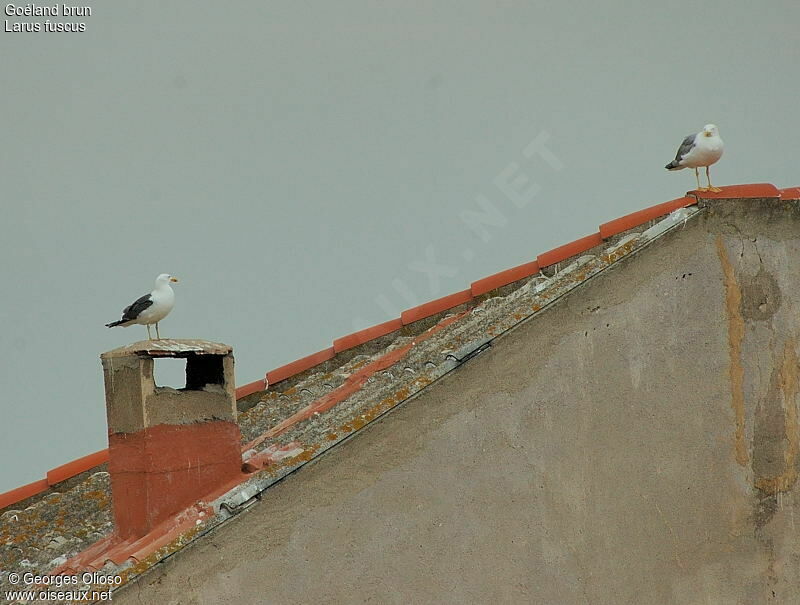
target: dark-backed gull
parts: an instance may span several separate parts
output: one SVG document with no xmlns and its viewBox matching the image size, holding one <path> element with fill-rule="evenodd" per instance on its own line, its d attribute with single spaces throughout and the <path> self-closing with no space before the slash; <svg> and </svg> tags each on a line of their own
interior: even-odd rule
<svg viewBox="0 0 800 605">
<path fill-rule="evenodd" d="M 142 324 L 147 327 L 148 339 L 152 340 L 150 326 L 155 324 L 157 339 L 161 339 L 158 325 L 170 312 L 174 306 L 175 296 L 170 283 L 177 283 L 178 279 L 168 274 L 161 274 L 156 278 L 154 290 L 148 294 L 141 297 L 124 309 L 120 320 L 106 324 L 108 328 L 118 326 L 127 327 L 134 324 Z"/>
<path fill-rule="evenodd" d="M 712 124 L 706 124 L 702 131 L 687 136 L 681 144 L 674 160 L 664 167 L 671 171 L 687 168 L 694 168 L 697 181 L 697 190 L 702 191 L 722 191 L 710 183 L 709 166 L 717 162 L 723 154 L 724 145 L 716 125 Z M 701 187 L 698 170 L 699 167 L 705 167 L 708 184 L 708 187 Z"/>
</svg>

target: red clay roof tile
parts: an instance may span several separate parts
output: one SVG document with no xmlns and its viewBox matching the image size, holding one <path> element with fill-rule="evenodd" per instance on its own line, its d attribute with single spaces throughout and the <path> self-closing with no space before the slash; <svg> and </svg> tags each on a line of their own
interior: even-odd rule
<svg viewBox="0 0 800 605">
<path fill-rule="evenodd" d="M 759 198 L 780 197 L 780 192 L 774 185 L 767 183 L 755 183 L 753 184 L 732 185 L 721 187 L 721 192 L 703 191 L 694 190 L 687 192 L 687 195 L 692 195 L 698 198 L 709 199 L 748 198 Z"/>
<path fill-rule="evenodd" d="M 553 249 L 541 254 L 537 257 L 537 261 L 540 267 L 543 268 L 550 266 L 594 247 L 602 243 L 602 239 L 599 232 L 598 232 Z"/>
<path fill-rule="evenodd" d="M 334 340 L 333 344 L 335 352 L 338 353 L 375 339 L 400 329 L 403 324 L 400 318 L 396 318 L 368 328 L 347 335 Z"/>
<path fill-rule="evenodd" d="M 46 479 L 47 483 L 52 486 L 58 483 L 108 461 L 109 457 L 108 449 L 104 449 L 97 452 L 82 457 L 55 468 L 47 472 Z"/>
<path fill-rule="evenodd" d="M 401 317 L 403 325 L 407 325 L 411 323 L 431 316 L 470 301 L 473 297 L 471 289 L 467 289 L 462 291 L 439 298 L 417 306 L 402 312 Z"/>
<path fill-rule="evenodd" d="M 786 188 L 780 190 L 781 197 L 784 199 L 800 199 L 800 186 L 796 187 L 792 187 Z"/>
<path fill-rule="evenodd" d="M 471 284 L 471 289 L 472 295 L 476 297 L 498 288 L 538 273 L 540 269 L 537 261 L 532 261 L 503 271 L 502 271 L 478 280 Z"/>
<path fill-rule="evenodd" d="M 235 393 L 235 397 L 237 400 L 252 394 L 267 389 L 267 384 L 266 377 L 236 388 Z"/>
<path fill-rule="evenodd" d="M 661 203 L 607 222 L 600 225 L 599 231 L 601 238 L 606 239 L 620 233 L 643 224 L 650 220 L 654 219 L 678 209 L 697 203 L 695 197 L 691 196 L 686 196 L 667 202 Z"/>
<path fill-rule="evenodd" d="M 42 479 L 11 490 L 4 493 L 0 494 L 0 510 L 10 505 L 40 493 L 49 487 L 48 483 L 46 479 Z"/>
<path fill-rule="evenodd" d="M 267 383 L 271 385 L 302 372 L 330 359 L 336 354 L 333 346 L 297 360 L 275 369 L 267 373 Z"/>
<path fill-rule="evenodd" d="M 137 541 L 129 545 L 125 544 L 126 548 L 115 553 L 114 562 L 120 565 L 129 557 L 141 562 L 158 549 L 168 545 L 175 540 L 182 534 L 196 526 L 197 516 L 197 511 L 191 509 L 184 519 L 174 517 L 168 520 Z"/>
</svg>

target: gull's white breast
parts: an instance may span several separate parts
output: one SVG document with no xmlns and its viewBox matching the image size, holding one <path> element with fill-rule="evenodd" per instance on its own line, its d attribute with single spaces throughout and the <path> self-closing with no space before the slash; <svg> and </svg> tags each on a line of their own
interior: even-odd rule
<svg viewBox="0 0 800 605">
<path fill-rule="evenodd" d="M 717 162 L 721 157 L 723 153 L 724 147 L 722 139 L 718 136 L 705 137 L 701 132 L 695 139 L 695 145 L 687 154 L 682 157 L 681 166 L 692 168 L 709 166 Z"/>
<path fill-rule="evenodd" d="M 150 294 L 153 300 L 153 304 L 142 312 L 137 319 L 139 324 L 153 324 L 159 322 L 167 316 L 174 306 L 175 298 L 174 292 L 168 285 L 164 288 L 155 290 Z"/>
</svg>

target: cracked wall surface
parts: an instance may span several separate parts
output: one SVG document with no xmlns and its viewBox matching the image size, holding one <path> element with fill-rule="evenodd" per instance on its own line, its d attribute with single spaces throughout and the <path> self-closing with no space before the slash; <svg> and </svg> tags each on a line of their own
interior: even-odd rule
<svg viewBox="0 0 800 605">
<path fill-rule="evenodd" d="M 795 603 L 800 590 L 800 543 L 794 521 L 800 501 L 797 474 L 800 437 L 797 412 L 800 281 L 800 208 L 793 202 L 725 201 L 706 204 L 701 216 L 657 240 L 648 249 L 596 276 L 360 434 L 263 493 L 261 502 L 114 596 L 115 602 L 266 602 L 609 603 Z"/>
</svg>

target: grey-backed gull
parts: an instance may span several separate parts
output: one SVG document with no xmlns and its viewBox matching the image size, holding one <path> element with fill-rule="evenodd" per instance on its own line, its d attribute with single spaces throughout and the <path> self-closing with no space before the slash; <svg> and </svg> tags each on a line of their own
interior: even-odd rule
<svg viewBox="0 0 800 605">
<path fill-rule="evenodd" d="M 154 291 L 139 298 L 124 309 L 120 320 L 106 324 L 108 328 L 118 326 L 127 327 L 134 324 L 142 324 L 147 327 L 148 339 L 152 340 L 150 326 L 155 324 L 157 339 L 161 339 L 158 325 L 170 312 L 174 306 L 175 296 L 170 283 L 177 283 L 178 279 L 168 274 L 161 274 L 156 278 Z"/>
<path fill-rule="evenodd" d="M 722 191 L 710 183 L 709 166 L 717 162 L 723 154 L 724 144 L 720 137 L 717 126 L 713 124 L 706 124 L 702 131 L 687 136 L 681 144 L 674 160 L 664 167 L 671 171 L 687 168 L 694 168 L 697 181 L 697 190 L 702 191 Z M 708 187 L 701 187 L 698 170 L 699 167 L 705 167 L 708 184 Z"/>
</svg>

